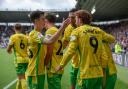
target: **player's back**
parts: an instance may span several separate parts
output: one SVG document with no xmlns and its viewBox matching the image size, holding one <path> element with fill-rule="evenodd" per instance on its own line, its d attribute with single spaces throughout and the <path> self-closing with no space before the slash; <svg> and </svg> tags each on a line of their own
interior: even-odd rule
<svg viewBox="0 0 128 89">
<path fill-rule="evenodd" d="M 28 61 L 25 59 L 28 59 L 27 49 L 28 45 L 28 41 L 27 37 L 23 34 L 19 33 L 20 34 L 16 34 L 12 35 L 10 39 L 11 39 L 12 42 L 13 40 L 13 45 L 14 51 L 17 61 L 18 62 L 22 62 L 20 61 L 24 62 L 25 62 L 25 60 Z M 23 60 L 24 60 L 24 61 L 23 61 Z"/>
<path fill-rule="evenodd" d="M 79 27 L 78 36 L 78 42 L 79 48 L 78 46 L 79 50 L 81 59 L 80 61 L 80 65 L 81 77 L 86 78 L 91 78 L 100 77 L 104 74 L 102 74 L 102 69 L 100 64 L 99 61 L 100 58 L 102 53 L 102 35 L 98 29 L 97 31 L 97 28 L 87 25 L 86 25 Z"/>
</svg>

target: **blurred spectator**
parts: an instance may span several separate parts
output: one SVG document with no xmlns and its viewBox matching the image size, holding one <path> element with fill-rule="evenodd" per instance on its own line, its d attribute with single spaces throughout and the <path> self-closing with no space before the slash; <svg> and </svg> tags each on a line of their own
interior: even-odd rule
<svg viewBox="0 0 128 89">
<path fill-rule="evenodd" d="M 115 45 L 115 53 L 117 54 L 121 54 L 123 51 L 120 43 L 117 41 L 117 43 Z"/>
</svg>

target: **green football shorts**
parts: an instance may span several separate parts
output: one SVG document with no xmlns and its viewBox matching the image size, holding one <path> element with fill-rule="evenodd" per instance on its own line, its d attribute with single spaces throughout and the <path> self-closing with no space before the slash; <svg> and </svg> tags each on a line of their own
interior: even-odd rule
<svg viewBox="0 0 128 89">
<path fill-rule="evenodd" d="M 36 78 L 36 76 L 29 76 L 28 76 L 27 80 L 29 88 L 30 89 L 44 89 L 45 75 L 39 75 L 37 76 L 39 78 Z M 38 81 L 36 81 L 34 80 L 38 79 Z"/>
<path fill-rule="evenodd" d="M 76 86 L 77 76 L 78 72 L 78 68 L 73 68 L 75 67 L 71 66 L 70 71 L 70 77 L 71 85 L 72 85 Z"/>
<path fill-rule="evenodd" d="M 102 79 L 104 78 L 100 77 L 99 78 L 95 78 L 85 79 L 78 79 L 76 87 L 76 89 L 101 89 L 102 85 Z"/>
<path fill-rule="evenodd" d="M 109 73 L 109 69 L 108 68 L 105 69 L 106 71 L 105 70 L 106 74 L 106 80 L 105 89 L 114 89 L 117 78 L 117 74 L 116 73 L 111 75 Z"/>
<path fill-rule="evenodd" d="M 48 89 L 61 89 L 61 82 L 62 74 L 52 74 L 52 76 L 47 76 L 48 85 Z"/>
<path fill-rule="evenodd" d="M 18 63 L 16 68 L 16 72 L 18 75 L 21 74 L 25 74 L 28 64 L 29 63 Z"/>
</svg>

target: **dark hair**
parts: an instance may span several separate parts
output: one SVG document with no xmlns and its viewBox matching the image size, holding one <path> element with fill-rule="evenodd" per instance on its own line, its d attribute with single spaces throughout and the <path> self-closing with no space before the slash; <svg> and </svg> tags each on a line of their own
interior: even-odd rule
<svg viewBox="0 0 128 89">
<path fill-rule="evenodd" d="M 22 28 L 21 24 L 17 23 L 14 25 L 15 30 L 21 30 Z"/>
<path fill-rule="evenodd" d="M 51 13 L 47 13 L 45 16 L 45 20 L 46 18 L 49 22 L 54 23 L 56 22 L 56 16 L 55 15 Z"/>
<path fill-rule="evenodd" d="M 92 16 L 88 11 L 84 10 L 79 10 L 75 12 L 75 15 L 79 17 L 77 18 L 81 18 L 83 23 L 86 24 L 90 24 L 92 20 Z"/>
<path fill-rule="evenodd" d="M 34 24 L 35 20 L 35 19 L 39 19 L 41 15 L 44 15 L 44 12 L 40 11 L 34 11 L 29 14 L 30 19 Z"/>
<path fill-rule="evenodd" d="M 68 12 L 74 12 L 78 11 L 78 9 L 74 8 L 73 8 Z"/>
</svg>

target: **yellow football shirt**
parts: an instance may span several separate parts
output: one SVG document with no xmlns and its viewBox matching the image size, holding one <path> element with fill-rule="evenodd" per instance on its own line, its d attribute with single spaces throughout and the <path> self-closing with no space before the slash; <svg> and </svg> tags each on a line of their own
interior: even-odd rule
<svg viewBox="0 0 128 89">
<path fill-rule="evenodd" d="M 79 51 L 80 57 L 79 72 L 80 70 L 80 78 L 84 79 L 89 78 L 94 78 L 101 77 L 103 76 L 102 67 L 99 60 L 108 60 L 105 58 L 107 58 L 105 53 L 103 52 L 103 48 L 102 41 L 103 39 L 107 41 L 113 41 L 113 37 L 112 39 L 111 36 L 108 35 L 99 28 L 88 25 L 84 25 L 82 26 L 81 26 L 75 29 L 71 35 L 70 43 L 68 48 L 64 55 L 64 56 L 60 64 L 61 66 L 65 66 L 69 60 L 73 55 L 76 51 L 77 50 Z"/>
<path fill-rule="evenodd" d="M 12 45 L 14 50 L 15 58 L 15 63 L 28 63 L 29 60 L 27 51 L 28 45 L 28 41 L 27 37 L 23 34 L 19 33 L 17 33 L 11 36 L 9 41 L 9 45 Z"/>
<path fill-rule="evenodd" d="M 66 28 L 64 32 L 64 35 L 63 40 L 65 40 L 69 42 L 70 40 L 70 36 L 72 32 L 75 28 L 70 24 L 66 27 Z"/>
<path fill-rule="evenodd" d="M 67 25 L 69 26 L 65 29 L 64 34 L 63 41 L 65 41 L 69 42 L 70 40 L 71 33 L 72 33 L 75 28 L 70 24 L 71 25 Z M 72 59 L 71 62 L 71 63 L 74 68 L 78 68 L 79 64 L 79 55 L 77 50 L 76 52 L 72 58 L 70 59 Z"/>
<path fill-rule="evenodd" d="M 31 54 L 30 59 L 27 71 L 28 76 L 33 76 L 45 74 L 45 68 L 44 61 L 46 54 L 47 48 L 46 50 L 46 45 L 42 45 L 42 41 L 44 38 L 44 36 L 39 32 L 35 30 L 34 30 L 30 32 L 29 37 L 29 49 L 30 53 L 29 51 L 30 55 L 29 53 L 30 56 Z"/>
<path fill-rule="evenodd" d="M 50 69 L 47 71 L 51 73 L 56 73 L 56 68 L 60 63 L 62 59 L 63 55 L 63 48 L 62 43 L 62 39 L 61 38 L 63 37 L 59 37 L 57 41 L 53 44 L 54 48 L 53 47 L 52 59 L 50 61 Z M 54 27 L 49 28 L 46 32 L 46 38 L 47 36 L 50 37 L 55 34 L 58 30 L 58 28 Z M 63 70 L 58 72 L 59 74 L 63 73 Z"/>
</svg>

